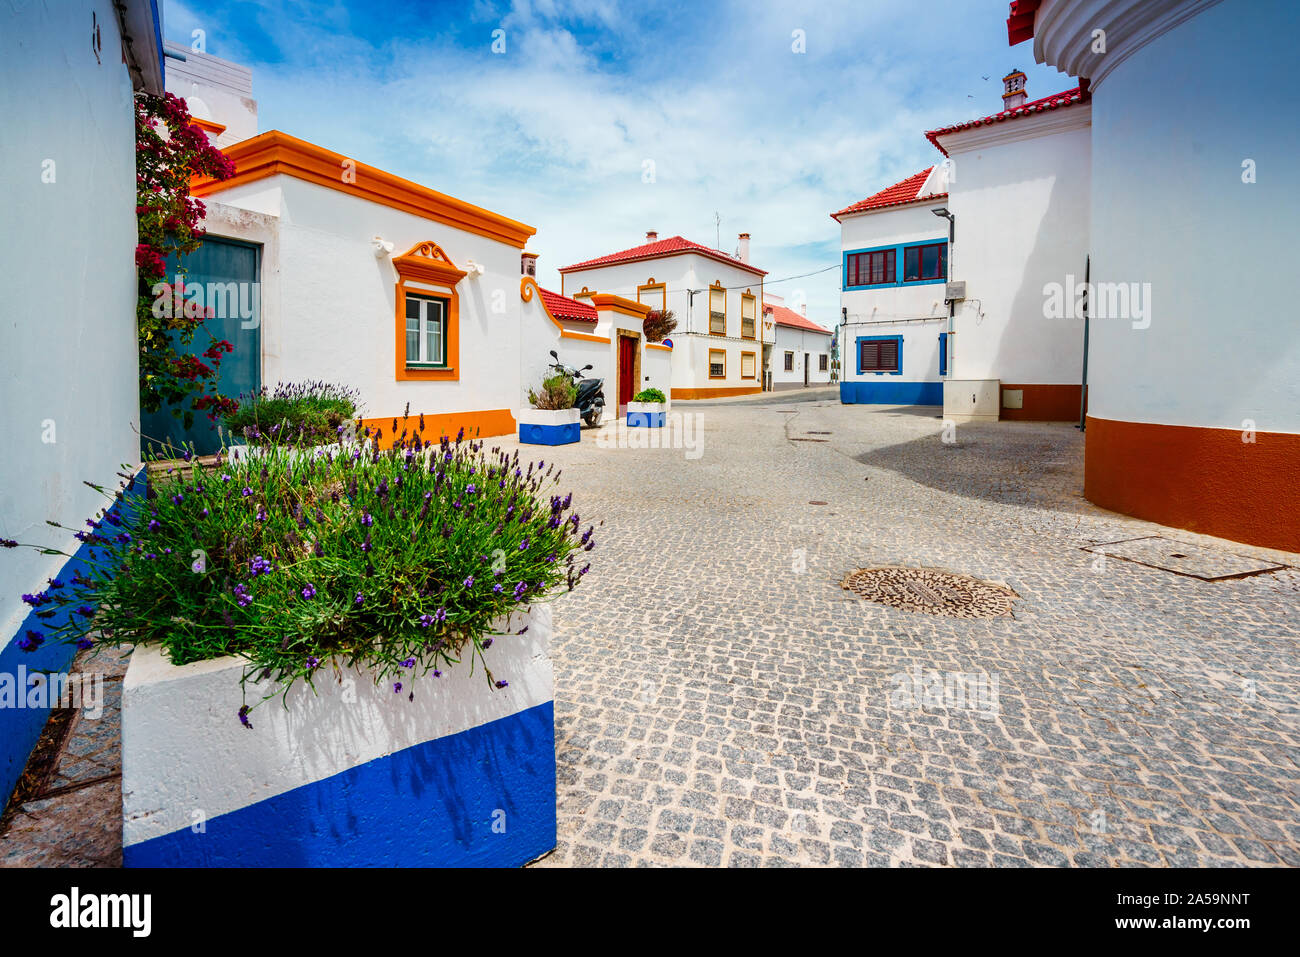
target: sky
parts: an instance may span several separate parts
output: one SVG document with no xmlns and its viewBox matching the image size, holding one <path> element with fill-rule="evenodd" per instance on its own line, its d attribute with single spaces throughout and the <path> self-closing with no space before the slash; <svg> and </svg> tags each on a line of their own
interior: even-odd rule
<svg viewBox="0 0 1300 957">
<path fill-rule="evenodd" d="M 200 29 L 206 52 L 251 67 L 261 130 L 277 129 L 536 227 L 528 248 L 539 254 L 539 283 L 559 290 L 559 267 L 641 244 L 648 229 L 735 252 L 740 231 L 752 234 L 750 262 L 768 272 L 765 289 L 791 303 L 807 302 L 809 318 L 831 327 L 839 311 L 840 229 L 828 214 L 942 160 L 923 132 L 1000 110 L 1003 75 L 1018 67 L 1026 73 L 1031 100 L 1077 85 L 1070 77 L 1033 62 L 1032 42 L 1007 46 L 1007 0 L 762 2 L 622 3 L 615 0 L 535 0 L 405 3 L 400 0 L 318 3 L 277 0 L 165 0 L 165 38 L 190 47 Z"/>
</svg>

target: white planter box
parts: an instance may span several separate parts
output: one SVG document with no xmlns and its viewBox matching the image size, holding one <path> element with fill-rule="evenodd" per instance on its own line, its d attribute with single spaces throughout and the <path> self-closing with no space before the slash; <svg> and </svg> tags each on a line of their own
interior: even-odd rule
<svg viewBox="0 0 1300 957">
<path fill-rule="evenodd" d="M 628 427 L 664 427 L 667 408 L 667 402 L 629 402 L 626 407 Z"/>
<path fill-rule="evenodd" d="M 501 690 L 489 685 L 480 663 L 471 671 L 468 662 L 404 682 L 399 694 L 388 681 L 378 687 L 369 673 L 321 667 L 314 691 L 302 682 L 295 685 L 284 708 L 277 696 L 251 710 L 252 730 L 240 724 L 242 659 L 230 657 L 176 667 L 155 646 L 135 649 L 122 690 L 123 834 L 124 866 L 519 866 L 554 848 L 556 835 L 553 679 L 549 648 L 552 615 L 546 604 L 512 620 L 510 632 L 528 624 L 526 634 L 498 637 L 485 654 L 495 678 L 510 682 Z M 276 685 L 250 683 L 247 699 L 251 704 Z"/>
<path fill-rule="evenodd" d="M 519 442 L 529 444 L 552 445 L 568 444 L 580 441 L 580 411 L 576 408 L 561 410 L 542 410 L 529 407 L 520 410 L 517 414 Z"/>
</svg>

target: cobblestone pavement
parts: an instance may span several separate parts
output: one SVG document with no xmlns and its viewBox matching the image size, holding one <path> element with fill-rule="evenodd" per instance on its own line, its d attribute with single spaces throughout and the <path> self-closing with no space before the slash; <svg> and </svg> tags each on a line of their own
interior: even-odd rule
<svg viewBox="0 0 1300 957">
<path fill-rule="evenodd" d="M 1083 436 L 1069 425 L 1022 423 L 959 426 L 953 444 L 944 444 L 936 411 L 842 406 L 822 392 L 743 402 L 675 403 L 702 425 L 702 455 L 682 449 L 600 448 L 589 430 L 579 446 L 530 450 L 561 465 L 577 502 L 604 521 L 589 580 L 555 606 L 559 846 L 537 865 L 1226 866 L 1300 864 L 1297 704 L 1299 574 L 1294 569 L 1211 583 L 1079 549 L 1149 534 L 1299 565 L 1300 557 L 1250 548 L 1104 513 L 1081 498 Z M 855 568 L 879 565 L 938 567 L 1008 584 L 1018 594 L 1012 619 L 959 620 L 901 611 L 857 599 L 838 585 Z M 974 675 L 997 697 L 961 700 L 908 696 L 908 675 L 928 685 L 932 673 Z"/>
<path fill-rule="evenodd" d="M 1217 866 L 1300 865 L 1296 624 L 1300 574 L 1292 569 L 1212 583 L 1080 550 L 1086 546 L 1157 534 L 1217 551 L 1300 565 L 1300 556 L 1250 548 L 1104 513 L 1081 498 L 1082 436 L 1069 425 L 1018 423 L 961 426 L 947 445 L 935 410 L 841 406 L 825 389 L 736 401 L 675 403 L 702 431 L 699 449 L 603 447 L 591 430 L 577 446 L 526 451 L 559 464 L 581 510 L 604 522 L 589 579 L 554 607 L 559 843 L 538 865 Z M 49 793 L 24 805 L 0 845 L 0 865 L 111 865 L 121 862 L 116 696 L 120 661 L 110 668 L 109 707 L 102 722 L 76 720 Z M 853 569 L 881 565 L 936 567 L 1008 584 L 1017 594 L 1012 619 L 959 620 L 901 611 L 855 598 L 838 585 Z M 926 699 L 933 674 L 976 676 L 969 698 Z M 695 443 L 693 430 L 669 434 Z"/>
</svg>

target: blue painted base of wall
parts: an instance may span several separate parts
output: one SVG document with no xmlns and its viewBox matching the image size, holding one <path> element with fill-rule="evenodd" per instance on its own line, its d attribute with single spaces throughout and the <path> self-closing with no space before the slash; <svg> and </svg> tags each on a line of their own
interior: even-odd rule
<svg viewBox="0 0 1300 957">
<path fill-rule="evenodd" d="M 514 715 L 390 755 L 207 821 L 204 834 L 187 828 L 124 848 L 124 867 L 340 866 L 345 867 L 518 867 L 553 849 L 556 843 L 556 777 L 553 702 L 547 702 Z"/>
<path fill-rule="evenodd" d="M 580 422 L 560 425 L 528 424 L 520 423 L 519 428 L 519 442 L 527 444 L 551 445 L 549 446 L 575 443 L 580 441 Z"/>
<path fill-rule="evenodd" d="M 26 652 L 19 649 L 16 641 L 29 630 L 48 633 L 65 624 L 71 615 L 70 609 L 44 621 L 36 617 L 36 609 L 32 609 L 20 625 L 15 635 L 6 636 L 6 642 L 0 650 L 0 673 L 16 684 L 20 665 L 25 667 L 26 684 L 30 685 L 30 677 L 38 672 L 65 673 L 76 654 L 76 646 L 47 639 L 36 651 Z M 7 803 L 19 779 L 49 717 L 49 707 L 7 707 L 0 707 L 0 807 Z M 89 571 L 91 546 L 83 544 L 53 577 L 67 583 L 78 573 Z M 114 503 L 108 514 L 122 516 L 145 493 L 144 469 L 137 473 L 135 485 L 125 500 Z M 25 703 L 28 688 L 15 688 L 15 694 L 21 694 Z"/>
<path fill-rule="evenodd" d="M 655 428 L 664 427 L 666 412 L 627 412 L 627 427 L 640 427 Z"/>
<path fill-rule="evenodd" d="M 933 405 L 943 405 L 943 382 L 854 381 L 840 383 L 840 399 L 843 404 Z"/>
</svg>

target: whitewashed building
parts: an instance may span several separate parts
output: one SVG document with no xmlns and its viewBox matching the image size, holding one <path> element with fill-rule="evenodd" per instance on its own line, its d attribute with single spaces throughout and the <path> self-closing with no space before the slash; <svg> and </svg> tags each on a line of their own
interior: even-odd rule
<svg viewBox="0 0 1300 957">
<path fill-rule="evenodd" d="M 562 294 L 582 301 L 596 293 L 607 293 L 630 299 L 656 310 L 671 309 L 677 318 L 677 329 L 672 333 L 671 398 L 689 399 L 750 394 L 762 391 L 765 349 L 770 352 L 771 341 L 766 342 L 760 312 L 765 272 L 749 263 L 749 234 L 739 234 L 739 254 L 734 256 L 677 236 L 661 240 L 652 230 L 641 245 L 561 268 Z"/>
<path fill-rule="evenodd" d="M 778 391 L 828 384 L 832 381 L 831 370 L 833 332 L 806 318 L 806 303 L 797 310 L 785 306 L 783 297 L 767 294 L 763 304 L 764 320 L 772 328 L 771 367 L 771 389 Z"/>
<path fill-rule="evenodd" d="M 949 260 L 948 223 L 931 212 L 946 202 L 946 178 L 942 166 L 928 168 L 832 214 L 841 227 L 842 262 L 841 399 L 842 403 L 942 405 L 946 355 L 944 347 L 950 322 L 944 292 Z"/>
<path fill-rule="evenodd" d="M 1300 337 L 1288 301 L 1294 285 L 1292 242 L 1297 206 L 1293 172 L 1300 145 L 1291 73 L 1300 12 L 1289 0 L 1022 0 L 1011 4 L 1008 29 L 1011 44 L 1031 40 L 1034 58 L 1079 78 L 1091 93 L 1090 278 L 1119 306 L 1126 291 L 1129 310 L 1090 318 L 1085 496 L 1104 507 L 1171 525 L 1264 546 L 1300 551 Z"/>
<path fill-rule="evenodd" d="M 164 64 L 159 7 L 148 0 L 66 0 L 62 2 L 0 5 L 0 59 L 6 71 L 0 94 L 5 143 L 0 149 L 0 262 L 4 263 L 5 295 L 0 298 L 4 374 L 0 376 L 0 449 L 0 538 L 56 549 L 74 557 L 15 548 L 0 552 L 0 683 L 24 696 L 30 675 L 66 670 L 74 648 L 48 640 L 32 651 L 19 650 L 29 635 L 63 623 L 61 619 L 43 621 L 18 596 L 43 592 L 50 578 L 65 582 L 84 565 L 86 547 L 45 522 L 53 519 L 75 526 L 110 502 L 82 482 L 117 489 L 119 472 L 136 470 L 140 464 L 138 354 L 136 327 L 137 275 L 132 254 L 137 242 L 134 92 L 163 93 Z M 0 803 L 7 800 L 49 715 L 48 707 L 0 707 Z"/>
</svg>

